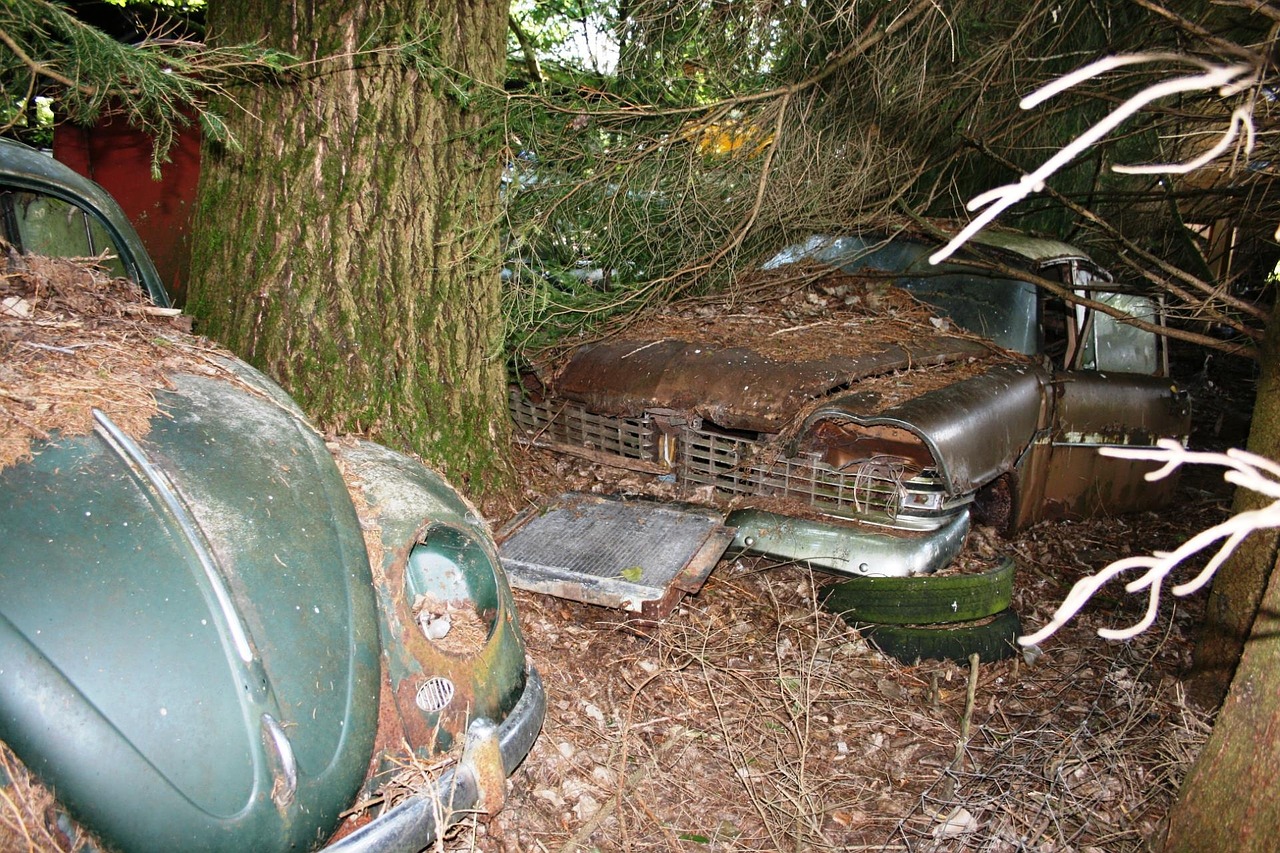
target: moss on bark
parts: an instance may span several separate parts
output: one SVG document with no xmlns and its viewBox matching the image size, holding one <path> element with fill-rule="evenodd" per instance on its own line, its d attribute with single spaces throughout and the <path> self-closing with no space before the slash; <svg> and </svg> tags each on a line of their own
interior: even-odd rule
<svg viewBox="0 0 1280 853">
<path fill-rule="evenodd" d="M 1193 697 L 1205 707 L 1216 707 L 1226 694 L 1250 632 L 1277 555 L 1278 531 L 1263 530 L 1252 533 L 1215 575 L 1194 657 L 1191 687 Z M 1272 459 L 1280 459 L 1280 324 L 1271 322 L 1262 346 L 1263 355 L 1247 448 L 1250 452 Z M 1270 502 L 1269 498 L 1241 488 L 1234 497 L 1233 512 L 1262 508 Z"/>
<path fill-rule="evenodd" d="M 276 84 L 234 91 L 229 123 L 240 149 L 206 148 L 198 208 L 189 309 L 205 331 L 278 379 L 325 430 L 363 433 L 399 449 L 416 451 L 477 492 L 507 479 L 498 238 L 495 228 L 500 152 L 481 143 L 490 87 L 498 83 L 505 41 L 506 2 L 401 0 L 392 4 L 307 3 L 282 6 L 262 0 L 225 0 L 210 7 L 211 37 L 228 42 L 258 41 L 312 62 Z"/>
<path fill-rule="evenodd" d="M 1169 829 L 1164 849 L 1168 853 L 1201 853 L 1205 851 L 1238 851 L 1242 853 L 1270 853 L 1276 849 L 1276 834 L 1280 824 L 1280 796 L 1275 769 L 1280 766 L 1280 573 L 1274 572 L 1236 673 L 1209 740 L 1186 780 L 1169 818 Z"/>
<path fill-rule="evenodd" d="M 1210 739 L 1193 767 L 1170 814 L 1163 849 L 1168 853 L 1229 850 L 1256 853 L 1275 851 L 1280 820 L 1280 792 L 1275 769 L 1280 766 L 1280 572 L 1275 571 L 1277 556 L 1275 531 L 1257 531 L 1216 575 L 1202 636 L 1197 647 L 1195 684 L 1201 697 L 1213 702 L 1229 682 L 1230 688 L 1219 712 Z M 1274 319 L 1268 328 L 1248 449 L 1264 457 L 1280 458 L 1280 330 Z M 1240 489 L 1234 507 L 1237 511 L 1269 504 L 1268 499 Z"/>
</svg>

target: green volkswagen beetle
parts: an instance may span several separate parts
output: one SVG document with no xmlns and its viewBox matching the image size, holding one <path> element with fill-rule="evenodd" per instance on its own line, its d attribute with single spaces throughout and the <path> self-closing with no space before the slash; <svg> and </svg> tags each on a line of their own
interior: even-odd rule
<svg viewBox="0 0 1280 853">
<path fill-rule="evenodd" d="M 546 704 L 539 676 L 528 664 L 511 594 L 484 521 L 437 475 L 412 459 L 367 442 L 326 443 L 283 390 L 245 363 L 222 357 L 207 371 L 172 370 L 154 394 L 160 410 L 141 437 L 120 425 L 109 410 L 94 410 L 89 434 L 36 439 L 26 460 L 0 469 L 0 737 L 57 796 L 61 806 L 113 850 L 178 850 L 420 850 L 464 812 L 500 808 L 507 777 L 527 754 L 541 727 Z M 134 280 L 162 307 L 168 300 L 130 223 L 103 190 L 33 149 L 0 140 L 0 232 L 12 250 L 62 256 L 115 255 L 116 272 Z M 447 755 L 457 758 L 434 782 L 399 798 L 373 796 L 397 766 Z M 381 812 L 343 821 L 351 806 L 366 799 L 395 801 Z M 0 335 L 0 358 L 8 360 L 16 343 Z"/>
</svg>

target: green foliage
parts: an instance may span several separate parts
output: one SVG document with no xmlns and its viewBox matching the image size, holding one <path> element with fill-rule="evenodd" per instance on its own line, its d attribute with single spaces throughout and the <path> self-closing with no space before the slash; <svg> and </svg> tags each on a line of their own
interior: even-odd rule
<svg viewBox="0 0 1280 853">
<path fill-rule="evenodd" d="M 513 24 L 508 33 L 508 53 L 518 67 L 525 62 L 525 47 L 532 48 L 544 71 L 553 79 L 568 80 L 575 76 L 611 74 L 616 68 L 616 47 L 610 31 L 618 16 L 619 3 L 609 0 L 588 3 L 581 0 L 512 0 L 509 16 Z"/>
<path fill-rule="evenodd" d="M 55 119 L 51 99 L 43 95 L 6 102 L 0 101 L 0 127 L 11 128 L 13 132 L 30 145 L 46 148 L 51 147 L 53 140 L 53 130 Z"/>
<path fill-rule="evenodd" d="M 133 7 L 142 6 L 159 7 L 188 12 L 203 9 L 206 5 L 205 0 L 105 0 L 108 4 L 123 7 Z"/>
<path fill-rule="evenodd" d="M 5 0 L 0 6 L 0 104 L 23 106 L 38 94 L 53 97 L 59 117 L 87 126 L 106 114 L 122 114 L 128 122 L 148 132 L 154 138 L 153 165 L 158 170 L 179 131 L 196 117 L 213 140 L 229 143 L 222 119 L 208 109 L 210 100 L 228 81 L 282 74 L 294 59 L 284 54 L 247 46 L 216 49 L 162 31 L 136 44 L 125 44 L 80 20 L 61 4 L 50 0 Z"/>
<path fill-rule="evenodd" d="M 591 74 L 585 61 L 561 63 L 536 86 L 521 78 L 503 122 L 510 144 L 506 203 L 509 263 L 507 315 L 515 350 L 537 350 L 658 300 L 730 283 L 737 270 L 755 266 L 783 246 L 811 235 L 867 227 L 894 228 L 920 217 L 962 217 L 967 199 L 1031 170 L 1133 93 L 1171 71 L 1158 63 L 1090 81 L 1029 112 L 1019 108 L 1021 97 L 1105 53 L 1184 49 L 1188 33 L 1227 25 L 1238 38 L 1262 40 L 1268 25 L 1263 17 L 1191 3 L 1182 12 L 1209 15 L 1203 23 L 1147 5 L 971 0 L 946 5 L 865 0 L 634 0 L 628 4 L 518 3 L 512 11 L 527 34 L 561 33 L 589 19 L 612 35 L 618 58 L 613 74 Z M 1179 160 L 1187 140 L 1219 133 L 1232 106 L 1209 92 L 1150 110 L 1054 176 L 1051 187 L 1066 201 L 1042 196 L 1007 213 L 1001 223 L 1080 242 L 1103 260 L 1134 254 L 1097 220 L 1118 222 L 1123 239 L 1174 256 L 1200 250 L 1160 198 L 1173 184 L 1111 171 L 1111 163 Z M 1146 205 L 1134 216 L 1135 198 Z"/>
</svg>

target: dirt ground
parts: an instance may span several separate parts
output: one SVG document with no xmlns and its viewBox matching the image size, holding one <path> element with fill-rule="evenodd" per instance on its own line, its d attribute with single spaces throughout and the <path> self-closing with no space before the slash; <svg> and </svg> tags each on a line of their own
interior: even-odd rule
<svg viewBox="0 0 1280 853">
<path fill-rule="evenodd" d="M 971 699 L 969 665 L 929 662 L 909 667 L 878 654 L 854 630 L 816 605 L 816 591 L 832 579 L 795 566 L 730 555 L 715 570 L 705 588 L 661 622 L 636 620 L 620 612 L 517 592 L 529 654 L 546 681 L 550 711 L 541 739 L 512 780 L 507 806 L 495 819 L 456 832 L 447 849 L 493 851 L 778 851 L 782 850 L 987 851 L 1141 851 L 1160 824 L 1208 729 L 1207 716 L 1188 704 L 1179 678 L 1187 666 L 1201 599 L 1164 602 L 1156 627 L 1128 643 L 1106 642 L 1092 633 L 1099 627 L 1128 625 L 1145 605 L 1116 591 L 1043 646 L 1039 654 L 979 665 Z M 1228 492 L 1207 476 L 1184 477 L 1177 512 L 1039 526 L 1012 540 L 990 541 L 1019 562 L 1014 603 L 1029 630 L 1042 625 L 1076 579 L 1137 548 L 1168 548 L 1225 515 Z M 586 487 L 606 474 L 588 466 L 564 470 L 565 461 L 533 457 L 529 464 L 557 467 L 564 480 Z"/>
</svg>

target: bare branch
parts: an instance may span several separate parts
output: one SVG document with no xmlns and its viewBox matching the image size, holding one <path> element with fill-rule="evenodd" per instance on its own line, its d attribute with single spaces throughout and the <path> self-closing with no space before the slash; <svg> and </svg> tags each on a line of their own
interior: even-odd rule
<svg viewBox="0 0 1280 853">
<path fill-rule="evenodd" d="M 993 189 L 974 197 L 966 207 L 972 211 L 986 208 L 944 247 L 930 257 L 930 262 L 936 264 L 946 259 L 1004 211 L 1033 193 L 1042 191 L 1047 179 L 1154 101 L 1182 93 L 1217 90 L 1224 97 L 1236 94 L 1258 83 L 1261 76 L 1257 66 L 1251 63 L 1215 65 L 1190 57 L 1172 54 L 1155 53 L 1108 57 L 1085 66 L 1043 87 L 1022 100 L 1022 109 L 1031 109 L 1048 99 L 1080 83 L 1121 67 L 1148 62 L 1176 60 L 1190 63 L 1203 69 L 1200 73 L 1174 77 L 1147 87 L 1131 97 L 1044 162 L 1040 167 L 1017 182 Z M 1247 111 L 1242 120 L 1250 123 L 1248 138 L 1253 140 L 1251 109 L 1241 107 Z"/>
<path fill-rule="evenodd" d="M 96 95 L 99 90 L 95 87 L 86 85 L 63 74 L 44 63 L 38 62 L 25 52 L 22 48 L 4 29 L 0 29 L 0 42 L 10 49 L 17 58 L 36 76 L 41 76 L 90 96 Z"/>
<path fill-rule="evenodd" d="M 1220 309 L 1218 305 L 1265 323 L 1269 315 L 1268 310 L 1235 296 L 1218 284 L 1208 282 L 1178 267 L 1129 238 L 1109 221 L 1091 209 L 1046 186 L 1044 194 L 1097 228 L 1120 247 L 1122 260 L 1154 284 L 1192 308 L 1200 318 L 1222 324 L 1247 337 L 1260 339 L 1260 333 L 1237 317 Z M 967 141 L 989 158 L 1009 168 L 1014 168 L 1010 161 L 996 153 L 982 140 L 971 139 Z M 1185 339 L 1191 342 L 1239 354 L 1244 354 L 1228 342 L 1199 335 L 1196 340 Z M 948 236 L 939 232 L 937 236 L 944 239 Z"/>
<path fill-rule="evenodd" d="M 1147 592 L 1148 606 L 1142 618 L 1130 627 L 1122 629 L 1099 629 L 1098 635 L 1107 639 L 1128 639 L 1142 632 L 1153 623 L 1164 585 L 1170 574 L 1186 560 L 1218 543 L 1216 550 L 1204 568 L 1191 580 L 1171 587 L 1172 594 L 1182 597 L 1191 594 L 1203 587 L 1248 534 L 1256 530 L 1280 528 L 1280 466 L 1268 459 L 1235 448 L 1224 454 L 1186 450 L 1176 441 L 1164 438 L 1155 449 L 1121 448 L 1102 448 L 1101 454 L 1118 458 L 1163 462 L 1163 466 L 1145 476 L 1149 482 L 1166 477 L 1184 464 L 1209 464 L 1227 467 L 1224 480 L 1271 498 L 1272 503 L 1261 509 L 1242 512 L 1197 534 L 1172 552 L 1156 552 L 1149 556 L 1130 557 L 1113 562 L 1096 573 L 1077 581 L 1047 625 L 1039 631 L 1018 640 L 1022 645 L 1035 645 L 1048 638 L 1075 616 L 1096 592 L 1112 580 L 1128 572 L 1143 571 L 1142 575 L 1124 585 L 1128 593 Z"/>
</svg>

